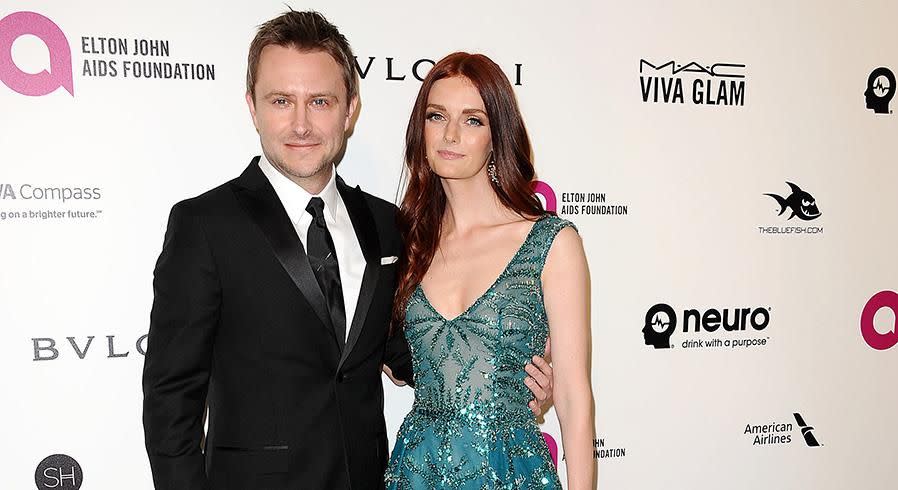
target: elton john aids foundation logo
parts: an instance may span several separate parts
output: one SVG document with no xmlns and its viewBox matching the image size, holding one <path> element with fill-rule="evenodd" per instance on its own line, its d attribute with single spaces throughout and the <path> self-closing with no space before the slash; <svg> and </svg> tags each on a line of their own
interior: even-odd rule
<svg viewBox="0 0 898 490">
<path fill-rule="evenodd" d="M 554 213 L 562 217 L 575 216 L 594 216 L 598 217 L 613 216 L 628 216 L 628 205 L 618 201 L 608 201 L 606 193 L 597 191 L 593 189 L 561 192 L 557 194 L 549 183 L 537 180 L 530 183 L 534 193 L 540 200 L 545 210 Z"/>
<path fill-rule="evenodd" d="M 74 92 L 71 50 L 67 39 L 60 28 L 52 20 L 38 13 L 22 11 L 13 13 L 0 20 L 0 80 L 9 88 L 21 94 L 29 96 L 41 96 L 49 94 L 61 87 L 73 96 Z M 49 53 L 49 71 L 45 69 L 37 73 L 28 73 L 19 68 L 13 60 L 12 49 L 16 40 L 25 35 L 37 36 L 46 46 Z"/>
<path fill-rule="evenodd" d="M 896 86 L 896 78 L 893 72 L 889 69 L 885 67 L 878 67 L 869 74 L 866 89 L 864 93 L 866 105 L 866 108 L 872 110 L 878 114 L 886 114 L 890 113 L 889 104 L 898 89 Z"/>
<path fill-rule="evenodd" d="M 534 193 L 541 197 L 545 204 L 544 209 L 551 212 L 557 212 L 557 199 L 553 189 L 546 183 L 541 181 L 534 181 L 532 185 Z"/>
<path fill-rule="evenodd" d="M 45 458 L 40 462 L 35 471 L 35 484 L 39 490 L 46 490 L 50 489 L 61 490 L 79 490 L 83 482 L 83 473 L 80 464 L 73 458 L 67 455 L 61 454 L 55 454 Z"/>
<path fill-rule="evenodd" d="M 865 342 L 874 349 L 879 350 L 886 350 L 891 348 L 898 344 L 898 293 L 886 290 L 875 294 L 866 304 L 861 312 L 860 327 L 861 333 Z M 893 322 L 888 331 L 881 333 L 875 328 L 874 319 L 878 312 L 885 308 L 891 309 L 892 315 Z"/>
</svg>

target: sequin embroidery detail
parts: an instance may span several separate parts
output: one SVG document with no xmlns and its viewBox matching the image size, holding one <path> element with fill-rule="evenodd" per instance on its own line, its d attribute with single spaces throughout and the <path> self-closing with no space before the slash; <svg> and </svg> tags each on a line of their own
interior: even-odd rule
<svg viewBox="0 0 898 490">
<path fill-rule="evenodd" d="M 548 323 L 543 301 L 541 275 L 547 254 L 557 233 L 572 223 L 549 214 L 536 221 L 519 249 L 491 287 L 459 316 L 447 320 L 432 306 L 419 285 L 412 294 L 406 309 L 406 333 L 412 353 L 415 384 L 415 400 L 399 431 L 385 477 L 389 490 L 437 489 L 468 490 L 498 489 L 502 490 L 561 489 L 560 484 L 545 441 L 527 405 L 533 396 L 523 381 L 526 375 L 523 368 L 532 356 L 543 354 L 548 334 Z"/>
</svg>

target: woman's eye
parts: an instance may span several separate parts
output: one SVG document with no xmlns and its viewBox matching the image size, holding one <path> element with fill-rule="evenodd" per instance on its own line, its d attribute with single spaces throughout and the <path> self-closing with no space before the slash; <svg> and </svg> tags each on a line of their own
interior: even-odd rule
<svg viewBox="0 0 898 490">
<path fill-rule="evenodd" d="M 436 121 L 440 121 L 444 120 L 444 118 L 442 114 L 434 112 L 427 114 L 425 119 L 427 120 Z"/>
<path fill-rule="evenodd" d="M 472 117 L 467 120 L 468 125 L 479 126 L 483 126 L 483 124 L 481 120 L 475 117 Z"/>
</svg>

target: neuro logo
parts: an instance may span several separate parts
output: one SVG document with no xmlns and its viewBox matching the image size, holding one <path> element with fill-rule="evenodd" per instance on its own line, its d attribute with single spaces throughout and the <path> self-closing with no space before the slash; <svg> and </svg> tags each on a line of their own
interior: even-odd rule
<svg viewBox="0 0 898 490">
<path fill-rule="evenodd" d="M 558 445 L 554 438 L 550 434 L 543 432 L 542 434 L 548 447 L 551 457 L 553 463 L 557 469 L 558 463 Z"/>
<path fill-rule="evenodd" d="M 885 114 L 889 113 L 889 103 L 896 93 L 896 78 L 893 72 L 889 69 L 885 67 L 878 67 L 871 72 L 868 78 L 866 89 L 864 93 L 866 104 L 866 108 L 870 109 L 879 114 Z"/>
<path fill-rule="evenodd" d="M 886 290 L 875 294 L 865 305 L 862 312 L 860 322 L 860 327 L 861 333 L 866 343 L 875 350 L 885 350 L 895 346 L 898 342 L 898 293 Z M 874 318 L 878 311 L 883 308 L 890 308 L 895 319 L 890 331 L 883 333 L 877 332 L 874 325 Z"/>
<path fill-rule="evenodd" d="M 791 219 L 796 216 L 802 220 L 809 221 L 818 218 L 822 214 L 817 207 L 815 199 L 808 193 L 804 191 L 796 185 L 790 182 L 786 182 L 792 190 L 792 194 L 785 198 L 775 194 L 766 193 L 765 195 L 774 198 L 781 207 L 778 216 L 783 215 L 787 209 L 791 209 L 792 213 L 788 219 Z"/>
<path fill-rule="evenodd" d="M 802 435 L 804 437 L 806 444 L 810 447 L 817 447 L 821 446 L 821 445 L 816 438 L 813 433 L 814 428 L 806 424 L 806 423 L 800 413 L 793 413 L 793 414 L 798 425 L 800 426 Z"/>
<path fill-rule="evenodd" d="M 53 92 L 61 86 L 70 94 L 74 94 L 71 49 L 63 32 L 52 20 L 38 13 L 22 11 L 13 13 L 0 20 L 0 80 L 9 88 L 21 94 L 29 96 L 43 96 Z M 49 72 L 45 69 L 38 73 L 28 73 L 20 69 L 14 62 L 12 56 L 12 48 L 15 41 L 23 35 L 32 35 L 42 40 L 49 52 Z"/>
<path fill-rule="evenodd" d="M 43 490 L 53 489 L 58 490 L 79 490 L 83 482 L 83 473 L 80 464 L 72 457 L 62 454 L 55 454 L 47 457 L 39 463 L 35 472 L 35 482 L 38 489 Z"/>
<path fill-rule="evenodd" d="M 666 304 L 657 304 L 648 310 L 645 317 L 645 324 L 642 330 L 644 337 L 645 344 L 653 346 L 656 349 L 668 349 L 671 347 L 670 338 L 675 330 L 677 321 L 676 315 L 672 307 Z"/>
<path fill-rule="evenodd" d="M 545 201 L 545 207 L 546 211 L 557 212 L 557 200 L 556 195 L 551 187 L 547 183 L 540 181 L 534 181 L 532 185 L 534 193 L 542 196 Z"/>
<path fill-rule="evenodd" d="M 671 343 L 672 334 L 679 328 L 685 338 L 677 344 L 685 349 L 728 349 L 762 347 L 767 345 L 771 337 L 756 337 L 752 334 L 765 330 L 769 326 L 772 308 L 768 307 L 722 308 L 712 308 L 704 309 L 690 308 L 684 309 L 680 315 L 669 304 L 659 303 L 649 308 L 645 315 L 642 331 L 645 345 L 660 349 L 670 349 L 677 346 Z"/>
</svg>

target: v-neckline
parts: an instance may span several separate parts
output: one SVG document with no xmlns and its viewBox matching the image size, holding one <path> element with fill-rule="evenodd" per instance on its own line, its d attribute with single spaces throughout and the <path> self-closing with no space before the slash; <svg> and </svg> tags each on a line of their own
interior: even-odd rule
<svg viewBox="0 0 898 490">
<path fill-rule="evenodd" d="M 479 305 L 482 300 L 491 292 L 506 274 L 508 270 L 518 257 L 531 238 L 531 237 L 539 222 L 543 220 L 547 215 L 544 215 L 535 220 L 523 241 L 511 258 L 496 278 L 486 290 L 474 300 L 472 304 L 453 318 L 449 319 L 435 307 L 429 299 L 427 294 L 424 290 L 420 282 L 415 289 L 421 294 L 423 300 L 434 314 L 440 317 L 441 320 L 446 323 L 451 323 L 466 315 L 472 310 Z"/>
</svg>

